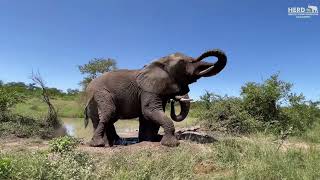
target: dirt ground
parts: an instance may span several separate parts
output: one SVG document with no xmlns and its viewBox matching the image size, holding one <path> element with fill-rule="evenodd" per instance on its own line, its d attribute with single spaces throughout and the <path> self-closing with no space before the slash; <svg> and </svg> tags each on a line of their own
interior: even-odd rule
<svg viewBox="0 0 320 180">
<path fill-rule="evenodd" d="M 90 154 L 99 154 L 101 153 L 106 154 L 110 154 L 121 151 L 132 152 L 148 150 L 150 149 L 158 151 L 166 151 L 170 147 L 167 147 L 160 145 L 160 142 L 142 142 L 134 144 L 128 145 L 116 145 L 112 147 L 91 147 L 87 145 L 87 142 L 83 142 L 77 147 L 79 151 L 86 152 Z M 3 152 L 32 151 L 44 150 L 48 149 L 48 140 L 43 140 L 39 138 L 25 138 L 11 137 L 7 137 L 0 139 L 0 151 Z M 184 140 L 180 140 L 180 145 L 182 146 L 186 145 L 202 151 L 208 151 L 207 144 L 201 144 Z"/>
<path fill-rule="evenodd" d="M 78 150 L 86 152 L 92 154 L 97 154 L 101 153 L 106 154 L 110 154 L 121 151 L 133 152 L 146 150 L 151 149 L 158 151 L 166 151 L 169 147 L 162 146 L 159 142 L 143 142 L 127 145 L 115 145 L 112 147 L 91 147 L 87 145 L 88 141 L 84 141 L 78 146 Z M 39 138 L 20 138 L 13 136 L 0 139 L 0 152 L 29 151 L 33 151 L 44 150 L 48 149 L 48 140 L 44 140 Z M 279 150 L 286 151 L 291 148 L 305 150 L 311 148 L 310 144 L 302 142 L 296 142 L 284 141 L 280 143 L 278 142 L 265 141 L 264 143 L 275 143 L 279 144 Z M 205 148 L 209 145 L 205 143 L 198 143 L 194 141 L 186 140 L 180 140 L 180 146 L 186 145 L 203 152 L 211 148 Z M 252 139 L 245 137 L 238 137 L 242 140 L 247 141 L 252 141 Z M 136 135 L 133 133 L 129 133 L 127 137 L 130 135 Z M 320 148 L 319 144 L 316 148 Z"/>
</svg>

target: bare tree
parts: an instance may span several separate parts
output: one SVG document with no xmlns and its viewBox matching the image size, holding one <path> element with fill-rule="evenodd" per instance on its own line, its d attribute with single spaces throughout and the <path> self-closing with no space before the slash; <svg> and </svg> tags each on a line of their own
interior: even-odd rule
<svg viewBox="0 0 320 180">
<path fill-rule="evenodd" d="M 59 122 L 57 112 L 55 109 L 50 100 L 50 98 L 49 94 L 45 85 L 45 83 L 41 76 L 39 72 L 36 73 L 32 72 L 32 74 L 31 78 L 35 84 L 39 85 L 41 87 L 42 91 L 42 98 L 44 102 L 48 105 L 48 113 L 46 119 L 47 125 L 48 125 L 56 129 L 61 127 L 60 120 Z"/>
</svg>

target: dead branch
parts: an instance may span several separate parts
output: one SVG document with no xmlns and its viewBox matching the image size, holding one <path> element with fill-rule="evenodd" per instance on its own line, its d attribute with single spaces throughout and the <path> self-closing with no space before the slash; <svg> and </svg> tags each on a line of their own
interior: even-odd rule
<svg viewBox="0 0 320 180">
<path fill-rule="evenodd" d="M 47 124 L 52 127 L 55 128 L 59 128 L 61 125 L 59 120 L 58 119 L 57 111 L 55 109 L 50 100 L 50 98 L 49 94 L 45 85 L 45 83 L 41 76 L 39 72 L 36 73 L 32 72 L 32 74 L 31 78 L 33 81 L 35 83 L 41 87 L 42 89 L 42 98 L 44 102 L 48 105 L 48 113 L 46 119 Z"/>
</svg>

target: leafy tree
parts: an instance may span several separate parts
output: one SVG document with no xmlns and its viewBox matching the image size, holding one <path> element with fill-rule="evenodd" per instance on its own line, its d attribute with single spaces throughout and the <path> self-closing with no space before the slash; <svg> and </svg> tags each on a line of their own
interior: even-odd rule
<svg viewBox="0 0 320 180">
<path fill-rule="evenodd" d="M 313 127 L 315 124 L 320 122 L 320 115 L 319 102 L 306 101 L 303 94 L 296 94 L 291 91 L 292 84 L 279 79 L 279 75 L 275 74 L 262 83 L 249 82 L 242 87 L 241 96 L 238 98 L 220 97 L 209 92 L 206 92 L 201 98 L 201 103 L 210 107 L 196 115 L 201 119 L 201 123 L 206 128 L 213 130 L 220 130 L 239 133 L 244 133 L 260 131 L 284 134 L 288 133 L 296 135 L 300 135 L 304 132 Z"/>
<path fill-rule="evenodd" d="M 95 58 L 91 60 L 90 60 L 88 64 L 86 64 L 78 66 L 79 70 L 81 73 L 82 74 L 87 74 L 87 75 L 80 83 L 84 89 L 88 86 L 87 85 L 91 82 L 91 80 L 104 73 L 107 72 L 117 69 L 116 62 L 114 59 L 108 58 L 107 59 L 103 58 Z"/>
<path fill-rule="evenodd" d="M 205 109 L 208 110 L 210 109 L 211 105 L 213 102 L 218 100 L 222 98 L 222 97 L 216 94 L 210 92 L 206 90 L 205 89 L 205 94 L 201 96 L 200 95 L 200 100 L 204 103 Z"/>
<path fill-rule="evenodd" d="M 9 110 L 9 108 L 17 104 L 21 102 L 26 98 L 20 94 L 5 87 L 0 87 L 0 112 L 5 112 Z"/>
<path fill-rule="evenodd" d="M 243 85 L 241 95 L 243 97 L 243 101 L 245 109 L 253 116 L 260 120 L 267 122 L 271 122 L 275 121 L 278 117 L 280 109 L 280 105 L 284 103 L 288 98 L 291 90 L 292 84 L 279 80 L 279 74 L 273 75 L 262 84 L 251 82 L 247 83 L 244 87 Z"/>
<path fill-rule="evenodd" d="M 301 94 L 298 95 L 293 93 L 289 95 L 289 104 L 287 107 L 283 107 L 281 113 L 282 117 L 281 115 L 280 124 L 282 129 L 289 129 L 290 127 L 294 128 L 292 133 L 296 134 L 300 134 L 308 129 L 312 128 L 316 122 L 320 122 L 320 111 L 318 107 L 320 103 L 320 102 L 307 101 L 303 95 Z"/>
<path fill-rule="evenodd" d="M 56 88 L 47 88 L 48 95 L 51 97 L 63 96 L 64 94 L 65 93 L 61 90 Z"/>
<path fill-rule="evenodd" d="M 69 89 L 71 88 L 67 89 L 67 95 L 71 95 L 71 96 L 79 94 L 81 92 L 77 89 Z"/>
<path fill-rule="evenodd" d="M 29 83 L 27 89 L 32 91 L 37 90 L 41 90 L 41 88 L 36 86 L 36 84 L 34 83 Z"/>
<path fill-rule="evenodd" d="M 15 91 L 15 92 L 23 94 L 26 94 L 28 86 L 23 82 L 9 82 L 5 84 L 4 83 L 4 87 L 5 87 L 9 90 Z"/>
</svg>

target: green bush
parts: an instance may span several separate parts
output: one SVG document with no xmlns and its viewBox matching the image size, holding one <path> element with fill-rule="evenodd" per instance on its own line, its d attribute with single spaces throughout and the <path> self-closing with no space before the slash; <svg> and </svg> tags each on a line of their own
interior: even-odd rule
<svg viewBox="0 0 320 180">
<path fill-rule="evenodd" d="M 290 133 L 294 135 L 300 135 L 312 127 L 316 122 L 320 122 L 320 111 L 318 107 L 319 102 L 305 101 L 303 94 L 297 95 L 291 92 L 292 84 L 279 80 L 279 75 L 273 75 L 261 84 L 251 82 L 242 87 L 241 97 L 237 98 L 223 97 L 208 92 L 203 96 L 201 96 L 200 105 L 197 105 L 198 113 L 192 112 L 192 115 L 198 117 L 200 124 L 207 129 L 231 132 L 236 133 L 265 132 L 269 132 L 278 134 L 282 132 L 287 132 L 290 128 Z M 198 110 L 200 106 L 202 110 Z"/>
<path fill-rule="evenodd" d="M 246 85 L 242 87 L 241 96 L 243 100 L 243 104 L 248 113 L 260 121 L 266 122 L 270 122 L 277 121 L 279 117 L 280 110 L 280 106 L 289 96 L 290 91 L 292 86 L 292 84 L 279 80 L 279 75 L 273 75 L 262 84 L 250 82 L 246 84 Z"/>
<path fill-rule="evenodd" d="M 24 137 L 39 136 L 42 138 L 51 138 L 55 135 L 54 126 L 50 122 L 50 116 L 46 117 L 42 114 L 32 113 L 39 111 L 43 111 L 48 115 L 48 107 L 45 106 L 43 107 L 31 102 L 31 108 L 23 114 L 16 113 L 16 109 L 25 101 L 26 96 L 25 91 L 29 91 L 28 86 L 26 86 L 22 83 L 10 83 L 0 86 L 0 136 L 14 135 L 18 137 Z M 13 106 L 16 108 L 12 110 Z"/>
<path fill-rule="evenodd" d="M 294 102 L 294 104 L 291 100 L 290 106 L 282 108 L 281 110 L 282 114 L 284 120 L 281 121 L 284 121 L 280 123 L 282 127 L 282 129 L 288 129 L 289 126 L 293 127 L 293 134 L 300 135 L 310 129 L 316 125 L 320 122 L 320 111 L 318 107 L 318 103 L 309 102 L 303 101 L 297 102 L 299 103 Z"/>
<path fill-rule="evenodd" d="M 8 90 L 8 89 L 4 87 L 0 87 L 0 113 L 3 112 L 8 111 L 10 107 L 11 107 L 24 100 L 24 96 L 21 95 L 14 91 Z"/>
<path fill-rule="evenodd" d="M 241 99 L 237 98 L 230 97 L 224 96 L 226 97 L 220 97 L 211 102 L 210 109 L 202 112 L 199 116 L 199 121 L 202 126 L 210 130 L 214 130 L 223 131 L 234 133 L 247 133 L 255 131 L 257 129 L 261 128 L 261 122 L 259 125 L 259 121 L 256 121 L 244 108 Z"/>
<path fill-rule="evenodd" d="M 55 138 L 51 140 L 50 140 L 49 144 L 49 148 L 50 152 L 54 152 L 63 153 L 71 151 L 73 151 L 79 143 L 79 142 L 76 138 L 69 136 L 64 136 L 62 137 Z"/>
<path fill-rule="evenodd" d="M 45 139 L 54 137 L 54 129 L 51 127 L 46 126 L 45 122 L 44 121 L 40 119 L 36 119 L 28 117 L 18 115 L 7 112 L 3 113 L 0 113 L 0 137 L 5 136 L 14 135 L 18 137 L 33 137 L 37 136 Z"/>
</svg>

